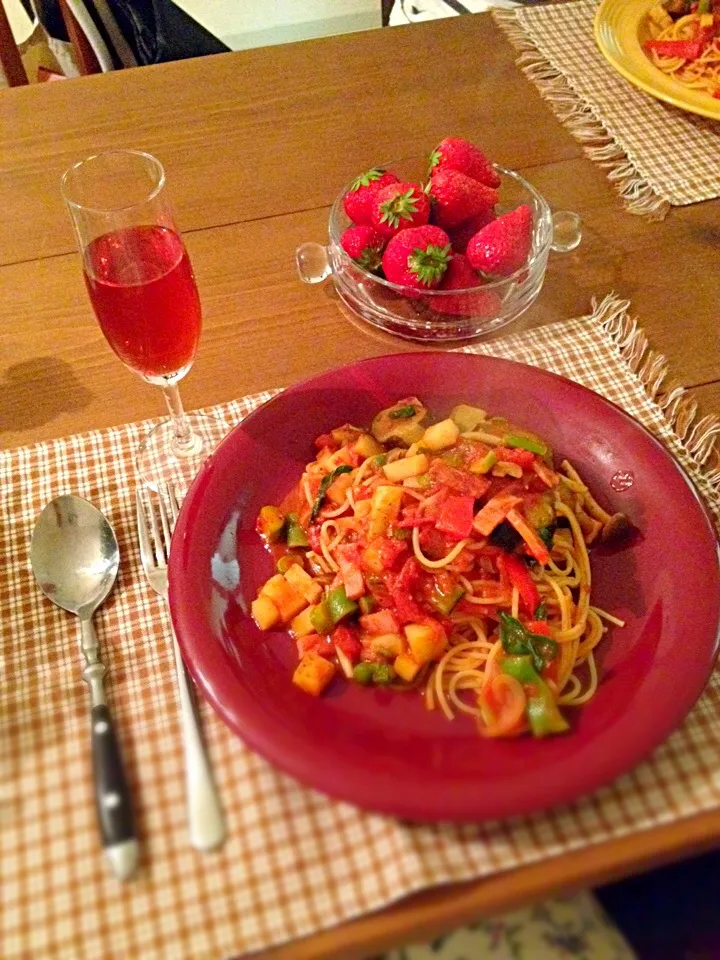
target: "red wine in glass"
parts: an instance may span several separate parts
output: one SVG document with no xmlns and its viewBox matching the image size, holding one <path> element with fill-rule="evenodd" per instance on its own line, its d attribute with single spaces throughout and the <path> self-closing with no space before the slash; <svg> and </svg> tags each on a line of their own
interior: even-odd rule
<svg viewBox="0 0 720 960">
<path fill-rule="evenodd" d="M 91 241 L 85 252 L 85 282 L 99 323 L 111 347 L 125 364 L 149 381 L 185 373 L 193 361 L 201 332 L 201 306 L 189 258 L 179 235 L 168 227 L 153 225 L 141 225 L 113 231 L 102 235 Z"/>
</svg>

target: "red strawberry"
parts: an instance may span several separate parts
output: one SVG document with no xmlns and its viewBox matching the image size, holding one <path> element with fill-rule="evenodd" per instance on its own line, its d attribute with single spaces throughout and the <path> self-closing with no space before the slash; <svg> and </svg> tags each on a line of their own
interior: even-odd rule
<svg viewBox="0 0 720 960">
<path fill-rule="evenodd" d="M 371 225 L 370 205 L 376 192 L 391 183 L 397 182 L 398 178 L 395 174 L 374 168 L 356 178 L 344 196 L 343 201 L 345 211 L 350 220 L 357 224 Z"/>
<path fill-rule="evenodd" d="M 444 168 L 456 170 L 492 188 L 500 187 L 501 180 L 491 163 L 480 149 L 469 142 L 461 138 L 448 137 L 441 141 L 430 156 L 430 165 L 431 171 Z"/>
<path fill-rule="evenodd" d="M 371 208 L 371 222 L 373 227 L 385 237 L 392 237 L 400 230 L 427 224 L 430 211 L 430 203 L 427 196 L 418 184 L 397 182 L 384 187 L 373 196 Z"/>
<path fill-rule="evenodd" d="M 457 227 L 449 231 L 453 248 L 456 253 L 465 254 L 468 242 L 471 238 L 488 223 L 496 219 L 496 214 L 494 208 L 490 208 L 464 222 Z"/>
<path fill-rule="evenodd" d="M 379 268 L 382 258 L 382 252 L 386 239 L 370 226 L 364 225 L 357 225 L 346 229 L 340 237 L 340 244 L 347 254 L 360 266 L 369 271 L 374 271 Z"/>
<path fill-rule="evenodd" d="M 432 303 L 427 303 L 437 312 L 450 315 L 461 315 L 481 317 L 492 317 L 498 314 L 501 304 L 500 298 L 494 290 L 485 290 L 481 288 L 469 293 L 459 294 L 455 296 L 432 296 Z M 480 287 L 481 281 L 464 255 L 455 253 L 452 259 L 438 289 L 443 290 L 464 290 Z"/>
<path fill-rule="evenodd" d="M 399 231 L 389 242 L 382 259 L 382 265 L 386 278 L 391 282 L 415 289 L 425 290 L 437 287 L 446 271 L 452 255 L 449 237 L 441 228 L 429 225 L 417 226 Z"/>
<path fill-rule="evenodd" d="M 460 172 L 448 168 L 434 171 L 430 181 L 430 193 L 433 203 L 433 219 L 441 226 L 446 229 L 456 226 L 469 219 L 490 211 L 498 201 L 498 192 Z"/>
<path fill-rule="evenodd" d="M 532 242 L 533 219 L 531 209 L 526 205 L 522 205 L 511 212 L 503 215 L 481 229 L 468 243 L 466 254 L 473 268 L 485 274 L 506 276 L 514 272 L 524 265 L 530 253 Z"/>
</svg>

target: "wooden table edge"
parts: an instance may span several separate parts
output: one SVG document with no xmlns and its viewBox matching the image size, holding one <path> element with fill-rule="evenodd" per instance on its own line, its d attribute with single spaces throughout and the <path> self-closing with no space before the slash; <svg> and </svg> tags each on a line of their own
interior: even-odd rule
<svg viewBox="0 0 720 960">
<path fill-rule="evenodd" d="M 363 960 L 399 945 L 429 940 L 441 933 L 484 916 L 498 914 L 561 894 L 572 893 L 670 863 L 689 854 L 699 854 L 717 846 L 720 841 L 720 811 L 711 811 L 543 860 L 482 879 L 423 890 L 390 906 L 297 941 L 254 955 L 254 960 Z"/>
</svg>

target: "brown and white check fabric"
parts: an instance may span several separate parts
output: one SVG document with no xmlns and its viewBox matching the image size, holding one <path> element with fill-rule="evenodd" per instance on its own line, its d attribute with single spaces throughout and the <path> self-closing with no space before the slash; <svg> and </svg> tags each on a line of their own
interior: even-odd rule
<svg viewBox="0 0 720 960">
<path fill-rule="evenodd" d="M 4 960 L 221 960 L 302 936 L 382 906 L 419 889 L 444 882 L 480 877 L 720 807 L 720 678 L 717 673 L 682 727 L 638 769 L 587 799 L 546 814 L 472 826 L 412 826 L 339 803 L 295 783 L 244 747 L 204 704 L 201 713 L 229 826 L 229 841 L 211 856 L 195 852 L 188 844 L 179 722 L 167 611 L 141 575 L 134 516 L 133 453 L 148 427 L 147 422 L 94 432 L 1 453 L 2 525 L 0 732 L 2 767 L 0 774 L 0 954 Z M 109 689 L 132 786 L 142 846 L 142 866 L 135 881 L 122 886 L 110 876 L 100 851 L 90 782 L 87 693 L 81 678 L 75 620 L 46 601 L 34 584 L 29 564 L 30 535 L 36 515 L 53 496 L 71 491 L 90 499 L 110 517 L 123 552 L 119 583 L 96 618 Z M 718 498 L 597 319 L 585 317 L 473 349 L 534 364 L 568 376 L 610 398 L 655 432 L 671 449 L 703 491 L 720 523 Z M 227 403 L 213 411 L 234 424 L 272 395 L 267 393 Z"/>
<path fill-rule="evenodd" d="M 519 62 L 544 96 L 575 135 L 586 145 L 588 154 L 608 168 L 610 177 L 618 184 L 629 206 L 639 213 L 652 212 L 653 197 L 671 205 L 684 205 L 720 196 L 720 123 L 677 109 L 638 89 L 613 69 L 599 51 L 594 40 L 593 23 L 599 0 L 576 0 L 572 2 L 521 8 L 495 13 L 496 20 L 522 52 Z"/>
</svg>

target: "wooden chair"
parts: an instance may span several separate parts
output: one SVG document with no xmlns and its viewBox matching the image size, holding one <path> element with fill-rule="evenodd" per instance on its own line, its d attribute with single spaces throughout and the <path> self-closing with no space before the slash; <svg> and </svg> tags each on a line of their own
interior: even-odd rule
<svg viewBox="0 0 720 960">
<path fill-rule="evenodd" d="M 16 43 L 14 38 L 2 0 L 0 0 L 0 64 L 9 86 L 27 85 L 29 81 Z"/>
</svg>

